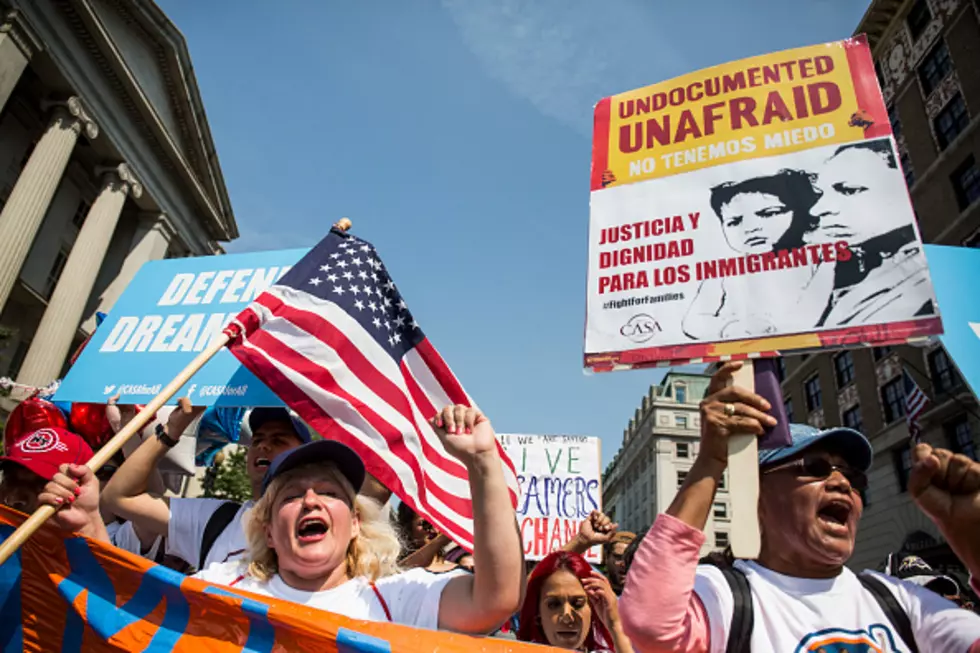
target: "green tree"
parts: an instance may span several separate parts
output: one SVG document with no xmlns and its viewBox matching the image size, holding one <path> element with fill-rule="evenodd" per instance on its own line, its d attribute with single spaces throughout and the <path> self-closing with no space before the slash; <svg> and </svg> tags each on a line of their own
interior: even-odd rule
<svg viewBox="0 0 980 653">
<path fill-rule="evenodd" d="M 215 462 L 208 471 L 204 481 L 204 496 L 236 501 L 242 503 L 252 498 L 252 488 L 246 469 L 246 448 L 242 446 L 236 446 L 225 455 L 221 451 L 216 457 Z"/>
</svg>

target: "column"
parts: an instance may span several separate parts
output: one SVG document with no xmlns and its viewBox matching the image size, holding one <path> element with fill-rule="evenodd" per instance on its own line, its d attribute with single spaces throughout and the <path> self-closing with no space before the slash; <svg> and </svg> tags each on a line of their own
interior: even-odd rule
<svg viewBox="0 0 980 653">
<path fill-rule="evenodd" d="M 147 213 L 140 216 L 136 232 L 132 239 L 129 251 L 117 275 L 101 295 L 96 312 L 108 312 L 145 262 L 163 259 L 167 255 L 171 242 L 177 236 L 174 228 L 164 213 Z M 83 328 L 90 333 L 95 327 L 95 314 L 86 317 Z"/>
<path fill-rule="evenodd" d="M 0 111 L 4 107 L 33 53 L 41 49 L 39 42 L 15 10 L 10 10 L 3 18 L 3 22 L 0 26 Z"/>
<path fill-rule="evenodd" d="M 15 283 L 35 237 L 58 187 L 79 135 L 84 132 L 90 140 L 98 136 L 98 127 L 87 112 L 79 98 L 73 96 L 62 106 L 56 106 L 48 128 L 36 146 L 22 171 L 0 216 L 0 310 L 4 306 Z"/>
<path fill-rule="evenodd" d="M 18 376 L 18 382 L 30 385 L 42 386 L 56 379 L 68 354 L 108 246 L 128 195 L 138 198 L 142 193 L 142 186 L 125 163 L 106 171 L 102 188 L 90 209 L 69 256 Z"/>
</svg>

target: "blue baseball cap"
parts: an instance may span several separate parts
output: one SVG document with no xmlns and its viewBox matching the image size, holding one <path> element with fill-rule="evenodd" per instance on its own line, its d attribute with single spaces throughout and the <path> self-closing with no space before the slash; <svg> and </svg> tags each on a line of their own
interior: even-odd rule
<svg viewBox="0 0 980 653">
<path fill-rule="evenodd" d="M 252 434 L 262 425 L 271 421 L 279 421 L 291 423 L 298 438 L 304 443 L 309 443 L 312 439 L 310 431 L 304 423 L 292 415 L 290 411 L 283 407 L 257 407 L 252 409 L 248 419 L 249 427 Z"/>
<path fill-rule="evenodd" d="M 342 443 L 332 440 L 319 440 L 304 444 L 280 454 L 274 459 L 268 468 L 262 482 L 263 494 L 274 478 L 290 470 L 309 463 L 330 462 L 334 463 L 340 472 L 353 486 L 355 493 L 359 492 L 363 484 L 366 474 L 363 462 L 357 453 Z"/>
<path fill-rule="evenodd" d="M 785 447 L 759 450 L 759 467 L 766 467 L 790 458 L 805 450 L 820 444 L 832 452 L 840 454 L 852 468 L 866 472 L 870 469 L 873 457 L 873 448 L 867 438 L 860 432 L 846 427 L 835 427 L 823 430 L 804 424 L 789 424 L 792 443 Z"/>
</svg>

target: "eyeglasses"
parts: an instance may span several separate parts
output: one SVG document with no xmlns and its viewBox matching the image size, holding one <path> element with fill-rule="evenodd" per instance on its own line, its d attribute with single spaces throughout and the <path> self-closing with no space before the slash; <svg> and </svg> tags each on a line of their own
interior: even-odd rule
<svg viewBox="0 0 980 653">
<path fill-rule="evenodd" d="M 865 473 L 847 466 L 837 465 L 822 457 L 805 457 L 764 470 L 763 475 L 778 471 L 795 470 L 798 477 L 819 480 L 824 480 L 830 477 L 834 471 L 839 471 L 848 481 L 852 488 L 860 492 L 866 490 L 868 485 L 868 480 Z"/>
</svg>

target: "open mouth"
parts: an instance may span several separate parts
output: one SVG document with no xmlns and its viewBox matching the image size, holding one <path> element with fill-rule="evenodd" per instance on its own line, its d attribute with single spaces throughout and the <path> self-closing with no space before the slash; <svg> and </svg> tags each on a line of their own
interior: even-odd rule
<svg viewBox="0 0 980 653">
<path fill-rule="evenodd" d="M 568 630 L 567 628 L 562 630 L 556 630 L 555 633 L 558 638 L 562 640 L 576 641 L 580 635 L 580 631 L 577 629 Z"/>
<path fill-rule="evenodd" d="M 271 460 L 266 458 L 257 458 L 255 461 L 254 466 L 258 469 L 266 470 L 271 464 Z"/>
<path fill-rule="evenodd" d="M 821 507 L 818 511 L 818 518 L 824 523 L 832 526 L 836 529 L 846 529 L 847 527 L 850 515 L 853 509 L 852 505 L 844 501 L 838 500 L 834 500 Z"/>
<path fill-rule="evenodd" d="M 311 516 L 301 519 L 297 527 L 297 536 L 300 542 L 313 542 L 318 541 L 324 537 L 328 531 L 328 527 L 325 521 L 319 517 Z"/>
<path fill-rule="evenodd" d="M 751 247 L 755 247 L 764 245 L 768 242 L 766 238 L 760 237 L 753 237 L 745 240 L 745 244 Z"/>
</svg>

